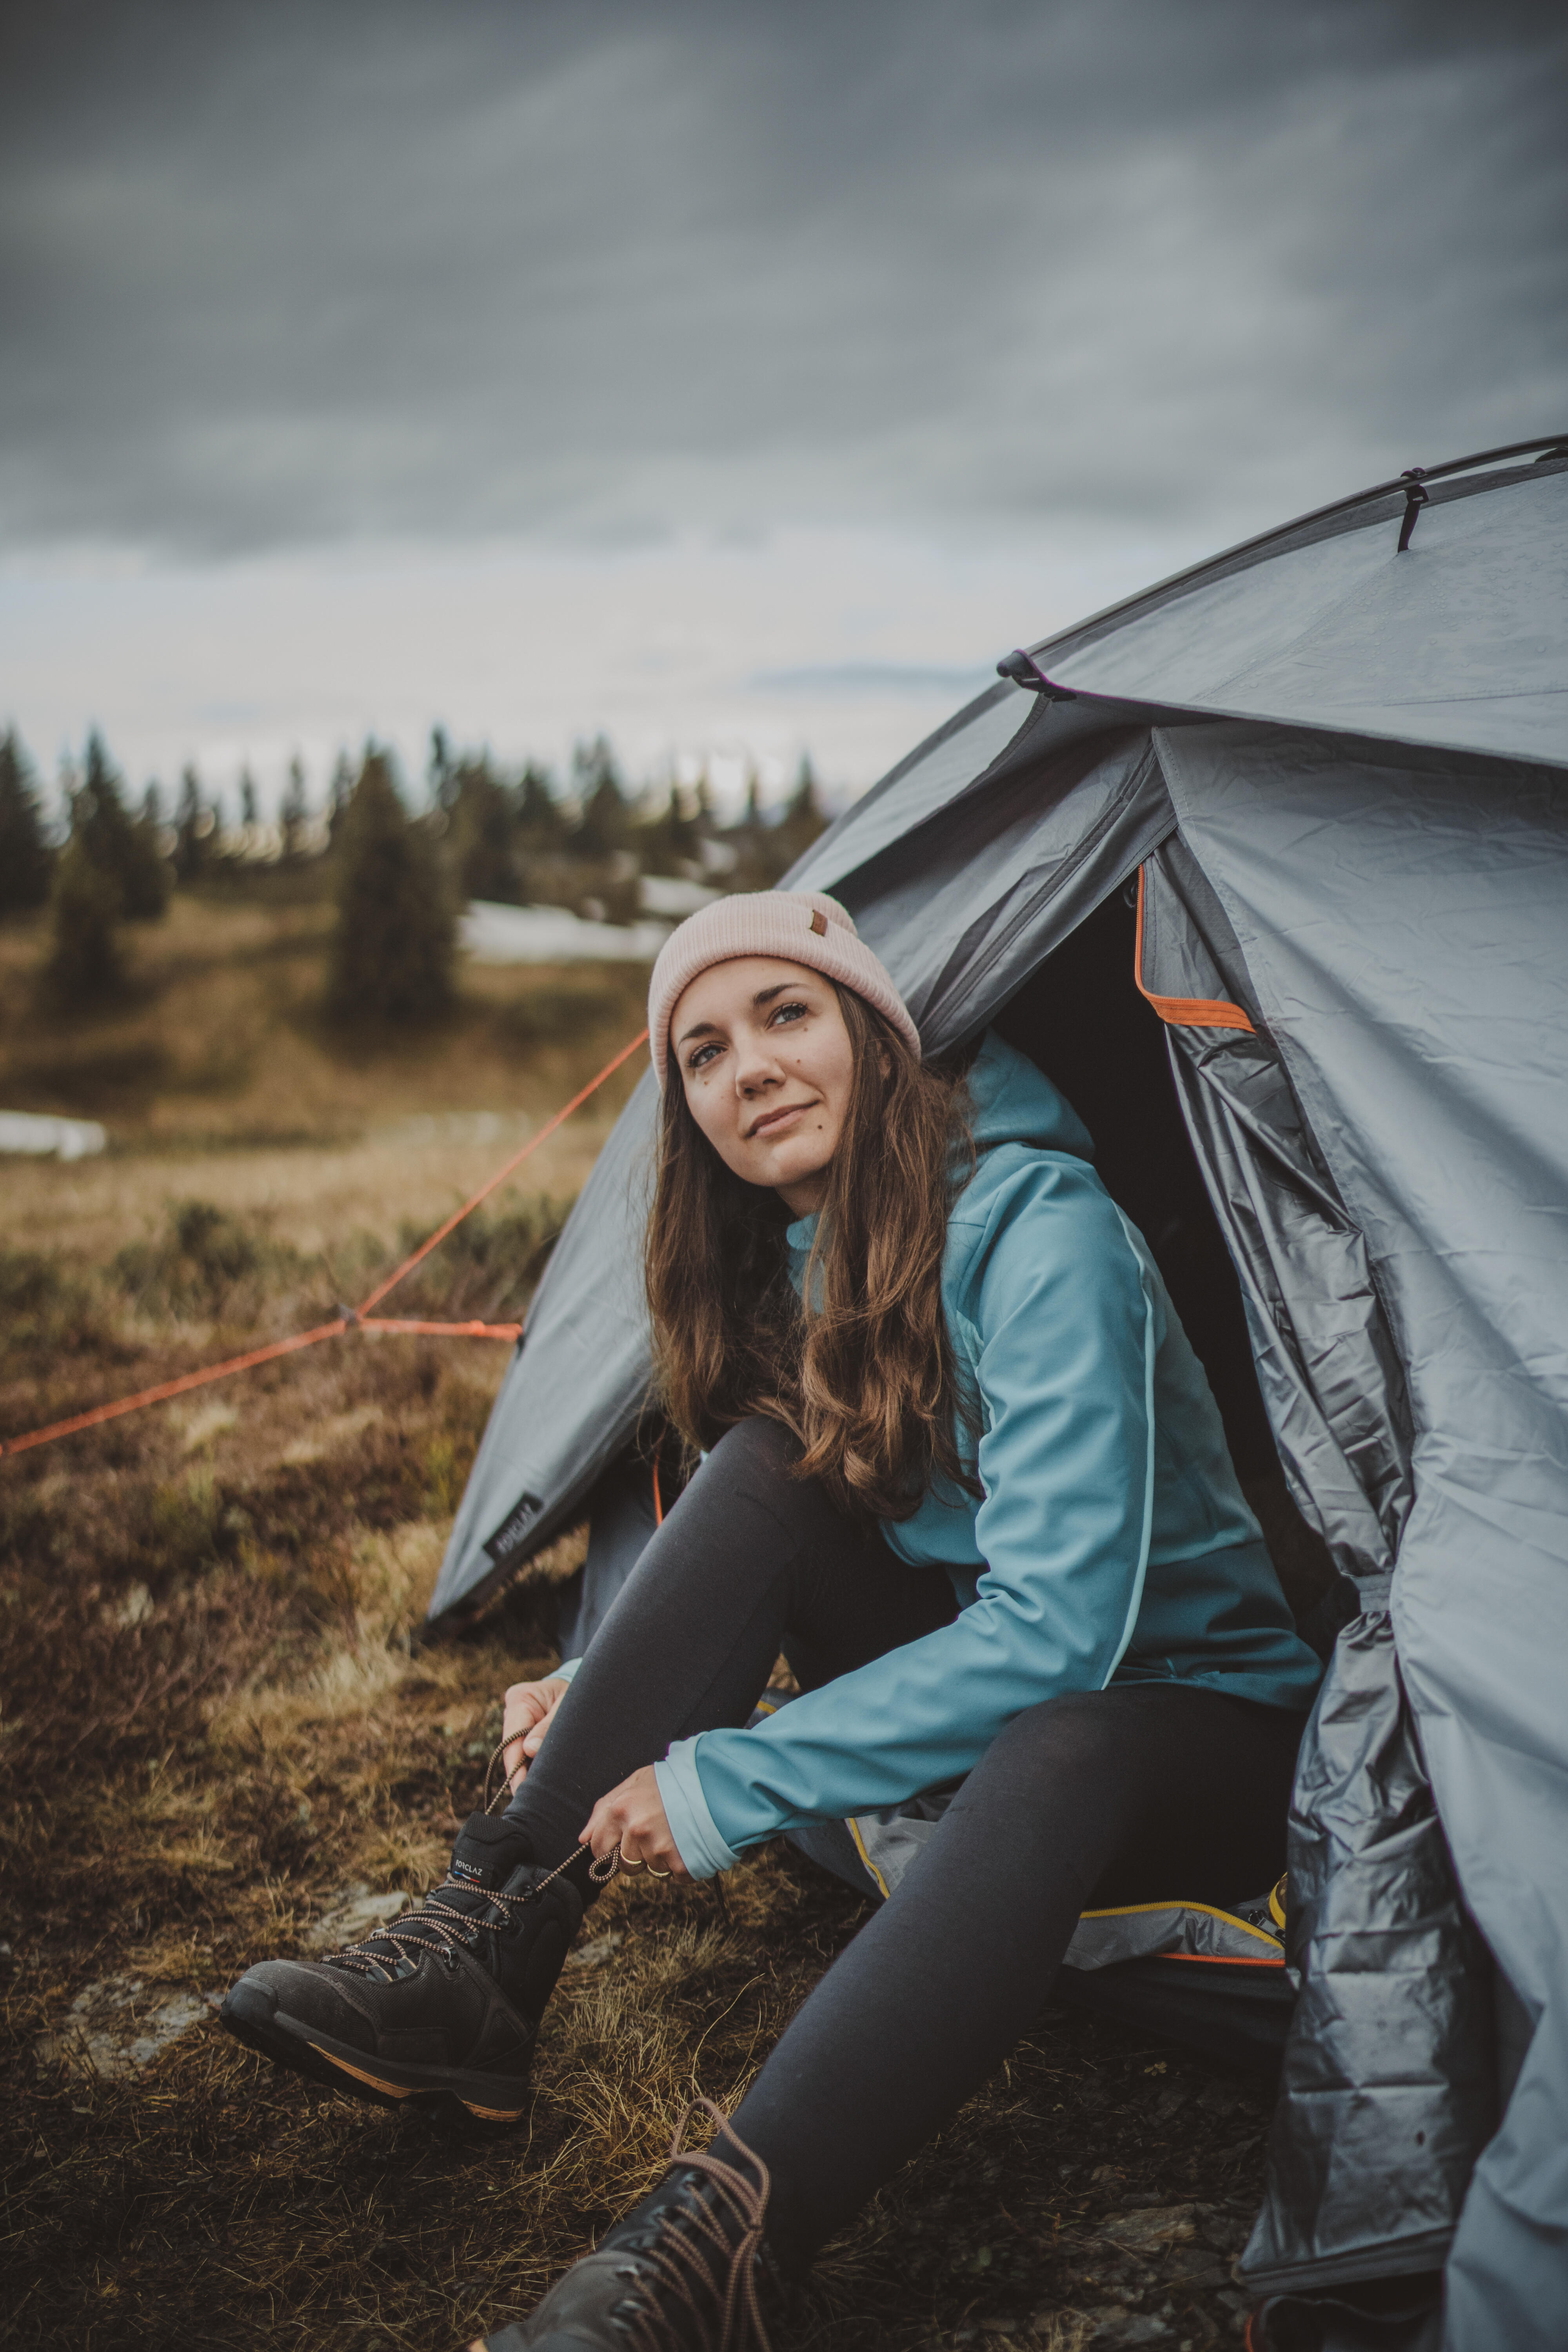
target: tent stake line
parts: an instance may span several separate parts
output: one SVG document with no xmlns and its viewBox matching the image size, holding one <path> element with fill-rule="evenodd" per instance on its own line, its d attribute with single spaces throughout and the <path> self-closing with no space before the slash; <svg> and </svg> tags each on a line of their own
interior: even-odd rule
<svg viewBox="0 0 1568 2352">
<path fill-rule="evenodd" d="M 514 1342 L 521 1337 L 521 1324 L 488 1324 L 481 1321 L 443 1322 L 375 1316 L 371 1310 L 647 1043 L 646 1028 L 616 1054 L 586 1086 L 563 1106 L 479 1190 L 370 1294 L 359 1309 L 345 1307 L 330 1322 L 86 1411 L 0 1444 L 0 1456 L 16 1454 L 271 1361 L 358 1328 L 392 1333 L 461 1337 Z"/>
</svg>

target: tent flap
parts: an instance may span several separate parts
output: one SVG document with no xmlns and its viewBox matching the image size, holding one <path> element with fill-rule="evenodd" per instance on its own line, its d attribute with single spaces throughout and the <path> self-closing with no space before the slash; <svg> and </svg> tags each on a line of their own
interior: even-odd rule
<svg viewBox="0 0 1568 2352">
<path fill-rule="evenodd" d="M 1396 1665 L 1389 1612 L 1373 1607 L 1342 1632 L 1304 1745 L 1291 1808 L 1287 1953 L 1301 1979 L 1270 2141 L 1266 2202 L 1242 2262 L 1250 2285 L 1273 2291 L 1414 2273 L 1441 2265 L 1478 2157 L 1496 2121 L 1490 1972 L 1480 1939 L 1459 1904 L 1446 1842 Z"/>
<path fill-rule="evenodd" d="M 1166 1030 L 1176 1087 L 1210 1197 L 1238 1272 L 1261 1388 L 1293 1498 L 1348 1576 L 1389 1572 L 1410 1500 L 1408 1405 L 1403 1369 L 1368 1267 L 1364 1240 L 1347 1213 L 1300 1109 L 1225 913 L 1187 846 L 1173 838 L 1145 867 L 1140 982 L 1147 992 L 1180 1003 L 1230 1003 L 1256 1016 L 1253 1031 L 1173 1023 Z"/>
<path fill-rule="evenodd" d="M 1246 2260 L 1257 2284 L 1277 2288 L 1398 2274 L 1441 2263 L 1474 2158 L 1490 2128 L 1493 2092 L 1488 1969 L 1463 1914 L 1408 1704 L 1399 1682 L 1387 1604 L 1390 1578 L 1411 1500 L 1410 1417 L 1405 1377 L 1359 1232 L 1303 1117 L 1227 914 L 1188 845 L 1171 838 L 1143 871 L 1139 985 L 1164 1006 L 1173 1070 L 1196 1154 L 1240 1278 L 1265 1403 L 1297 1503 L 1360 1590 L 1361 1612 L 1342 1630 L 1303 1741 L 1289 1834 L 1290 1951 L 1303 1990 L 1287 2038 L 1265 2206 Z"/>
</svg>

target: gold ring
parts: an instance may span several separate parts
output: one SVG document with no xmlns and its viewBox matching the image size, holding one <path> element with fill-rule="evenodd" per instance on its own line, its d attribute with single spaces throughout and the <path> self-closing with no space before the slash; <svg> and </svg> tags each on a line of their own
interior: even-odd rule
<svg viewBox="0 0 1568 2352">
<path fill-rule="evenodd" d="M 638 1865 L 646 1868 L 650 1875 L 658 1879 L 664 1880 L 669 1879 L 673 1874 L 668 1870 L 659 1870 L 648 1863 L 644 1863 Z"/>
<path fill-rule="evenodd" d="M 617 1856 L 620 1866 L 624 1871 L 630 1872 L 641 1871 L 648 1866 L 640 1858 L 634 1860 L 626 1856 L 623 1847 L 617 1847 Z"/>
</svg>

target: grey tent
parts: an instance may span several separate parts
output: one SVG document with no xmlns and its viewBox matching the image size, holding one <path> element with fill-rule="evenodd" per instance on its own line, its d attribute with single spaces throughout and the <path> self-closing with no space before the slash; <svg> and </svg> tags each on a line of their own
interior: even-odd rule
<svg viewBox="0 0 1568 2352">
<path fill-rule="evenodd" d="M 943 725 L 820 838 L 788 880 L 837 894 L 895 975 L 932 1052 L 997 1024 L 1055 1077 L 1088 1122 L 1107 1181 L 1147 1234 L 1219 1396 L 1243 1478 L 1278 1472 L 1331 1559 L 1331 1667 L 1303 1747 L 1290 1829 L 1292 2019 L 1248 2278 L 1290 2344 L 1443 2344 L 1455 2352 L 1561 2352 L 1568 2328 L 1568 441 L 1527 444 L 1400 478 L 1258 539 L 1000 665 L 1004 679 Z M 645 1077 L 601 1156 L 551 1262 L 480 1450 L 431 1607 L 437 1621 L 479 1599 L 588 1507 L 597 1548 L 643 1540 L 634 1446 L 646 1424 L 648 1360 L 637 1258 L 656 1097 Z M 1331 2318 L 1336 2291 L 1447 2269 L 1440 2320 Z"/>
</svg>

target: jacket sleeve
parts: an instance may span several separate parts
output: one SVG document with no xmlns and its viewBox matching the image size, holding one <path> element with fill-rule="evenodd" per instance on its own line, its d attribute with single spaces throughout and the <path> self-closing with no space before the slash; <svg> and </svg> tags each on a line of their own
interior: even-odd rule
<svg viewBox="0 0 1568 2352">
<path fill-rule="evenodd" d="M 1122 1658 L 1139 1610 L 1150 1545 L 1153 1493 L 1153 1363 L 1159 1339 L 1157 1297 L 1121 1213 L 1084 1164 L 1053 1155 L 1033 1159 L 994 1195 L 963 1285 L 964 1312 L 973 1332 L 981 1422 L 977 1471 L 984 1493 L 973 1530 L 984 1562 L 974 1601 L 950 1624 L 795 1701 L 752 1729 L 710 1731 L 677 1744 L 656 1769 L 672 1834 L 692 1875 L 706 1876 L 735 1861 L 737 1851 L 796 1824 L 884 1808 L 966 1772 L 1013 1717 L 1057 1693 L 1103 1687 Z"/>
</svg>

